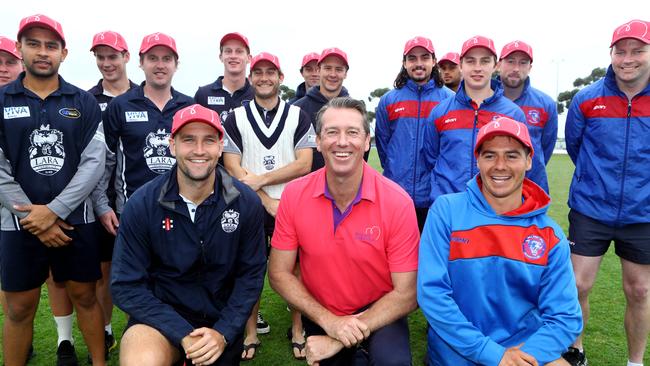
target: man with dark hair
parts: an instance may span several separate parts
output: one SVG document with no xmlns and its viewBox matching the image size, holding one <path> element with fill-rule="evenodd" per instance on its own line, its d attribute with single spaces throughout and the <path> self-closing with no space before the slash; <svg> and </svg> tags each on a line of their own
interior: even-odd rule
<svg viewBox="0 0 650 366">
<path fill-rule="evenodd" d="M 263 209 L 256 194 L 245 185 L 230 176 L 217 164 L 223 148 L 224 132 L 216 112 L 196 104 L 181 109 L 174 114 L 169 145 L 176 162 L 172 169 L 137 190 L 126 205 L 116 243 L 111 282 L 111 288 L 116 304 L 130 316 L 120 347 L 120 364 L 126 366 L 167 366 L 180 361 L 184 365 L 238 365 L 242 346 L 242 334 L 245 322 L 262 290 L 266 265 L 262 225 L 258 225 L 263 218 Z"/>
<path fill-rule="evenodd" d="M 96 282 L 101 276 L 92 202 L 89 196 L 101 176 L 105 157 L 104 141 L 100 110 L 92 95 L 66 82 L 57 71 L 67 55 L 66 44 L 61 24 L 45 15 L 37 14 L 22 19 L 19 26 L 16 46 L 22 56 L 25 70 L 17 79 L 0 90 L 0 108 L 4 109 L 0 121 L 0 222 L 0 273 L 2 288 L 5 292 L 8 310 L 4 320 L 3 341 L 3 361 L 7 366 L 25 365 L 33 332 L 33 323 L 40 297 L 40 289 L 51 271 L 54 281 L 63 284 L 76 310 L 78 323 L 92 357 L 93 364 L 100 366 L 105 364 L 104 351 L 103 315 L 95 294 Z"/>
<path fill-rule="evenodd" d="M 384 176 L 399 184 L 410 195 L 414 202 L 420 230 L 422 229 L 431 202 L 429 172 L 426 168 L 426 158 L 423 150 L 426 122 L 431 111 L 443 100 L 453 96 L 453 92 L 444 87 L 436 62 L 434 47 L 430 39 L 422 37 L 416 37 L 407 41 L 404 48 L 401 69 L 395 81 L 393 90 L 382 96 L 376 109 L 375 141 Z"/>
<path fill-rule="evenodd" d="M 292 104 L 305 96 L 308 90 L 315 86 L 319 84 L 320 78 L 318 65 L 318 61 L 320 57 L 319 53 L 312 52 L 305 55 L 302 60 L 300 71 L 302 78 L 303 76 L 304 82 L 297 87 L 295 96 L 289 100 L 289 103 Z"/>
<path fill-rule="evenodd" d="M 363 155 L 370 147 L 370 130 L 364 103 L 350 98 L 333 98 L 317 113 L 316 128 L 318 149 L 325 159 L 325 168 L 289 183 L 283 192 L 278 211 L 269 264 L 269 279 L 272 286 L 290 305 L 301 312 L 307 338 L 306 355 L 309 364 L 330 365 L 353 365 L 355 358 L 361 358 L 373 365 L 412 365 L 407 315 L 416 308 L 415 287 L 419 233 L 412 199 L 397 184 L 382 176 L 363 161 Z M 299 252 L 301 276 L 297 277 L 293 272 Z M 313 223 L 316 216 L 322 219 L 318 224 Z"/>
<path fill-rule="evenodd" d="M 462 76 L 459 65 L 460 61 L 460 55 L 455 52 L 449 52 L 444 55 L 439 59 L 438 64 L 442 78 L 446 86 L 450 89 L 455 92 L 457 91 L 459 86 L 462 79 Z"/>
</svg>

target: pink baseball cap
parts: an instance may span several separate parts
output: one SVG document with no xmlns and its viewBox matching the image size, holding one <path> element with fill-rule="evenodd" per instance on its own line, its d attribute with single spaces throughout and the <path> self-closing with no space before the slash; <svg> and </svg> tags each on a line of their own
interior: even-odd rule
<svg viewBox="0 0 650 366">
<path fill-rule="evenodd" d="M 48 29 L 55 33 L 61 40 L 64 48 L 65 46 L 65 39 L 61 24 L 49 17 L 41 14 L 36 14 L 24 18 L 20 21 L 19 26 L 19 30 L 17 34 L 17 39 L 20 41 L 22 33 L 28 29 L 35 27 L 39 27 Z"/>
<path fill-rule="evenodd" d="M 427 38 L 419 36 L 416 36 L 405 43 L 403 55 L 407 55 L 413 48 L 417 47 L 421 47 L 425 49 L 430 53 L 434 54 L 435 52 L 433 44 L 431 40 Z"/>
<path fill-rule="evenodd" d="M 156 32 L 151 34 L 144 37 L 142 41 L 139 53 L 141 55 L 147 52 L 152 48 L 156 46 L 163 46 L 171 49 L 178 59 L 178 54 L 175 41 L 172 37 L 160 32 Z"/>
<path fill-rule="evenodd" d="M 319 58 L 318 62 L 319 66 L 323 61 L 326 58 L 330 56 L 335 56 L 343 60 L 345 64 L 349 67 L 347 55 L 346 53 L 338 48 L 334 47 L 330 48 L 328 48 L 323 50 Z"/>
<path fill-rule="evenodd" d="M 92 51 L 98 46 L 106 46 L 110 47 L 119 52 L 128 51 L 128 47 L 126 42 L 124 38 L 118 33 L 113 31 L 104 31 L 98 33 L 94 35 L 90 51 Z"/>
<path fill-rule="evenodd" d="M 646 44 L 650 44 L 650 22 L 645 21 L 641 20 L 632 20 L 620 26 L 615 30 L 613 34 L 611 43 L 610 48 L 614 46 L 619 40 L 629 38 L 636 39 Z"/>
<path fill-rule="evenodd" d="M 318 62 L 320 56 L 319 54 L 315 52 L 312 52 L 305 55 L 302 60 L 301 68 L 308 64 L 309 62 L 314 61 Z"/>
<path fill-rule="evenodd" d="M 280 64 L 279 60 L 276 56 L 266 52 L 261 52 L 261 53 L 253 57 L 250 64 L 250 70 L 253 70 L 255 68 L 256 64 L 262 61 L 267 61 L 271 63 L 281 72 Z"/>
<path fill-rule="evenodd" d="M 526 54 L 530 59 L 532 64 L 533 60 L 533 51 L 531 46 L 524 42 L 519 40 L 515 40 L 507 44 L 503 47 L 500 55 L 499 60 L 505 58 L 514 52 L 520 51 Z"/>
<path fill-rule="evenodd" d="M 534 150 L 527 126 L 524 124 L 507 117 L 500 117 L 495 120 L 488 123 L 481 128 L 478 133 L 474 151 L 475 157 L 478 157 L 478 151 L 480 147 L 485 141 L 494 136 L 509 136 L 518 140 L 521 144 L 530 149 L 531 157 L 534 155 Z"/>
<path fill-rule="evenodd" d="M 220 42 L 220 46 L 223 46 L 224 43 L 230 40 L 235 40 L 239 41 L 243 43 L 248 50 L 249 48 L 250 50 L 248 38 L 243 35 L 237 32 L 226 33 L 221 39 Z"/>
<path fill-rule="evenodd" d="M 460 55 L 461 58 L 464 57 L 467 52 L 472 49 L 478 47 L 482 47 L 486 48 L 493 53 L 496 58 L 497 54 L 493 40 L 483 36 L 477 35 L 472 37 L 463 43 L 462 49 Z"/>
<path fill-rule="evenodd" d="M 444 55 L 441 58 L 438 62 L 438 64 L 440 64 L 444 61 L 453 63 L 454 64 L 458 65 L 460 61 L 459 62 L 460 57 L 458 53 L 454 52 L 449 52 Z"/>
<path fill-rule="evenodd" d="M 23 59 L 22 58 L 20 54 L 17 50 L 15 45 L 16 43 L 15 41 L 9 38 L 2 36 L 0 36 L 0 51 L 3 51 L 8 53 L 19 59 Z"/>
<path fill-rule="evenodd" d="M 172 126 L 171 135 L 172 137 L 184 126 L 189 123 L 196 122 L 201 122 L 209 125 L 217 130 L 220 140 L 222 140 L 224 135 L 224 130 L 218 113 L 212 110 L 197 104 L 193 104 L 177 111 L 174 115 L 172 121 Z"/>
</svg>

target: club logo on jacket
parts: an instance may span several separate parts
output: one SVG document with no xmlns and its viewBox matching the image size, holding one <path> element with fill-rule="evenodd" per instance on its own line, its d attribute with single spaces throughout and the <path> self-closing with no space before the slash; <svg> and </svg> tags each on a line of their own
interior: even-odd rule
<svg viewBox="0 0 650 366">
<path fill-rule="evenodd" d="M 536 260 L 541 258 L 546 252 L 547 247 L 545 242 L 543 238 L 539 236 L 535 235 L 528 235 L 524 240 L 522 246 L 522 250 L 525 257 L 531 260 Z"/>
<path fill-rule="evenodd" d="M 266 170 L 270 171 L 274 169 L 276 163 L 275 160 L 275 156 L 273 155 L 263 156 L 263 164 Z"/>
<path fill-rule="evenodd" d="M 155 132 L 152 132 L 147 135 L 145 140 L 144 157 L 150 170 L 158 174 L 162 174 L 170 170 L 177 160 L 173 157 L 172 157 L 169 151 L 169 142 L 170 134 L 164 129 L 160 129 Z"/>
<path fill-rule="evenodd" d="M 41 125 L 39 129 L 35 130 L 31 133 L 29 138 L 30 142 L 29 153 L 30 164 L 33 170 L 41 175 L 50 176 L 54 175 L 63 167 L 65 160 L 65 153 L 63 143 L 63 133 L 55 129 L 50 129 L 50 124 L 46 125 Z"/>
<path fill-rule="evenodd" d="M 171 219 L 168 217 L 167 217 L 163 220 L 162 221 L 162 229 L 166 230 L 167 231 L 172 231 L 170 230 L 174 227 L 173 223 L 173 219 Z"/>
<path fill-rule="evenodd" d="M 537 110 L 529 110 L 527 114 L 527 120 L 529 124 L 531 124 L 535 125 L 540 123 L 540 112 Z"/>
<path fill-rule="evenodd" d="M 239 224 L 239 218 L 240 214 L 233 209 L 229 209 L 222 214 L 221 223 L 223 231 L 227 233 L 231 233 L 235 231 Z"/>
</svg>

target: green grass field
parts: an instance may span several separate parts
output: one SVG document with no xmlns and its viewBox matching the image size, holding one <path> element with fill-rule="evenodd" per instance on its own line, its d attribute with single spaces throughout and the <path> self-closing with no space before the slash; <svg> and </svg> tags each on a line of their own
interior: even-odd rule
<svg viewBox="0 0 650 366">
<path fill-rule="evenodd" d="M 621 285 L 620 265 L 617 257 L 610 251 L 605 258 L 591 298 L 591 320 L 587 328 L 586 345 L 587 354 L 591 365 L 624 365 L 626 361 L 626 343 L 623 325 L 624 301 Z M 262 311 L 266 319 L 271 325 L 271 333 L 260 337 L 262 345 L 255 360 L 248 362 L 249 365 L 299 365 L 305 363 L 293 360 L 289 343 L 285 335 L 290 323 L 290 316 L 285 303 L 267 284 L 263 292 Z M 569 184 L 573 173 L 573 166 L 567 155 L 555 155 L 548 166 L 548 173 L 553 201 L 549 213 L 562 227 L 566 232 L 568 224 L 566 216 L 568 211 L 566 204 Z M 45 288 L 41 296 L 41 301 L 35 323 L 34 343 L 36 355 L 29 365 L 55 365 L 56 338 L 55 325 L 51 316 Z M 420 311 L 417 311 L 410 316 L 411 340 L 414 364 L 421 365 L 426 349 L 426 323 Z M 77 329 L 74 335 L 76 342 L 77 353 L 82 364 L 85 363 L 87 351 L 80 334 Z M 113 328 L 117 335 L 121 334 L 125 321 L 124 313 L 114 309 Z M 370 163 L 375 167 L 379 167 L 376 151 L 372 151 Z M 116 351 L 111 357 L 110 365 L 119 365 Z M 645 364 L 650 364 L 650 346 L 646 352 Z"/>
</svg>

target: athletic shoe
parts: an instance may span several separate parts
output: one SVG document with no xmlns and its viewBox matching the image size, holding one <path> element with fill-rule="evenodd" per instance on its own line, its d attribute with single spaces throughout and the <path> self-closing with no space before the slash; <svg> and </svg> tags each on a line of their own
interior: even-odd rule
<svg viewBox="0 0 650 366">
<path fill-rule="evenodd" d="M 574 347 L 569 347 L 568 350 L 561 356 L 572 366 L 588 366 L 588 361 L 586 357 L 585 353 Z"/>
<path fill-rule="evenodd" d="M 268 334 L 270 331 L 270 326 L 263 318 L 261 312 L 258 311 L 257 318 L 257 325 L 256 323 L 257 330 L 257 334 Z"/>
<path fill-rule="evenodd" d="M 78 361 L 76 353 L 73 345 L 67 340 L 63 340 L 59 345 L 57 351 L 57 361 L 56 366 L 78 366 Z"/>
</svg>

